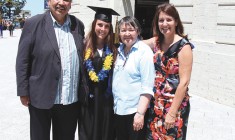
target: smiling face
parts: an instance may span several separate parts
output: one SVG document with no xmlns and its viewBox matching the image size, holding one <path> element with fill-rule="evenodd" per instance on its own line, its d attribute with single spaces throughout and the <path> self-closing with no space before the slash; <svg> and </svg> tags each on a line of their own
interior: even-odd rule
<svg viewBox="0 0 235 140">
<path fill-rule="evenodd" d="M 71 5 L 72 0 L 48 0 L 48 5 L 52 14 L 56 21 L 60 23 L 61 24 L 63 24 L 66 18 L 65 18 L 68 13 L 69 9 L 70 11 Z"/>
<path fill-rule="evenodd" d="M 120 38 L 123 44 L 124 43 L 127 47 L 131 47 L 136 41 L 138 37 L 138 33 L 136 29 L 132 26 L 129 24 L 123 23 L 120 27 Z"/>
<path fill-rule="evenodd" d="M 159 29 L 161 33 L 165 36 L 171 35 L 175 34 L 175 30 L 176 30 L 177 23 L 173 17 L 171 16 L 170 16 L 164 12 L 160 12 L 158 22 Z"/>
<path fill-rule="evenodd" d="M 97 37 L 97 40 L 102 40 L 103 42 L 108 35 L 110 31 L 110 25 L 111 27 L 110 23 L 105 22 L 101 20 L 97 20 L 96 22 L 95 29 L 95 33 Z"/>
</svg>

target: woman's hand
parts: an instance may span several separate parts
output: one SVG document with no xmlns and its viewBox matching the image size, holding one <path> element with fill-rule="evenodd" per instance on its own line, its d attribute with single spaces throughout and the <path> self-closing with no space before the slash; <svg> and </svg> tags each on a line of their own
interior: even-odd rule
<svg viewBox="0 0 235 140">
<path fill-rule="evenodd" d="M 165 126 L 165 130 L 166 128 L 167 130 L 174 127 L 176 118 L 176 115 L 173 115 L 169 113 L 167 113 L 166 116 L 164 126 Z"/>
<path fill-rule="evenodd" d="M 142 94 L 140 97 L 140 99 L 138 105 L 137 111 L 134 117 L 133 125 L 134 131 L 138 131 L 142 129 L 144 125 L 144 119 L 145 113 L 148 107 L 150 100 L 152 96 L 153 95 L 147 94 Z"/>
<path fill-rule="evenodd" d="M 142 129 L 144 125 L 144 114 L 141 114 L 137 112 L 134 117 L 133 126 L 134 131 L 138 131 Z"/>
</svg>

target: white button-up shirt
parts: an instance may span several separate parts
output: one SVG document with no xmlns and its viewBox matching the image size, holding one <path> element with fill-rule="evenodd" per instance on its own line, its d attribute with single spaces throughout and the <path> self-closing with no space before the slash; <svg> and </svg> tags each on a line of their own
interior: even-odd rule
<svg viewBox="0 0 235 140">
<path fill-rule="evenodd" d="M 77 50 L 73 36 L 70 31 L 71 21 L 69 16 L 67 16 L 67 18 L 64 24 L 62 25 L 61 25 L 54 19 L 52 15 L 51 15 L 54 24 L 53 24 L 55 31 L 56 36 L 60 54 L 61 58 L 61 68 L 62 66 L 61 72 L 61 76 L 59 81 L 57 94 L 55 102 L 55 104 L 60 104 L 67 105 L 78 101 L 78 94 L 79 74 L 79 60 L 77 52 Z"/>
</svg>

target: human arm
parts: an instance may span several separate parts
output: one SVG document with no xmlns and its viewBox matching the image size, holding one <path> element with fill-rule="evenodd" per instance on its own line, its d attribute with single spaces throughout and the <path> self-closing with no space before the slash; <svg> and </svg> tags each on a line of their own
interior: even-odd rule
<svg viewBox="0 0 235 140">
<path fill-rule="evenodd" d="M 23 105 L 27 106 L 29 102 L 29 79 L 31 63 L 30 57 L 31 43 L 32 45 L 31 40 L 32 36 L 31 32 L 28 27 L 29 26 L 25 26 L 25 28 L 22 32 L 21 37 L 19 43 L 17 56 L 16 61 L 16 69 L 17 87 L 17 95 L 20 96 L 20 99 Z"/>
<path fill-rule="evenodd" d="M 152 96 L 153 95 L 147 94 L 142 94 L 140 97 L 138 105 L 137 111 L 134 117 L 133 126 L 134 130 L 137 131 L 138 131 L 143 128 L 144 123 L 144 119 L 145 113 L 148 107 L 150 100 Z"/>
<path fill-rule="evenodd" d="M 179 77 L 180 81 L 175 93 L 175 96 L 173 100 L 170 108 L 168 113 L 166 114 L 165 123 L 165 128 L 167 129 L 171 128 L 175 121 L 178 110 L 185 96 L 185 94 L 187 91 L 188 86 L 190 81 L 191 73 L 192 69 L 193 57 L 191 46 L 187 44 L 188 45 L 185 45 L 179 53 L 178 55 L 179 67 Z"/>
<path fill-rule="evenodd" d="M 144 119 L 145 113 L 149 105 L 150 100 L 153 95 L 153 90 L 155 74 L 154 66 L 153 61 L 153 53 L 150 48 L 146 45 L 144 49 L 145 49 L 144 53 L 141 54 L 142 56 L 140 63 L 141 82 L 141 93 L 140 98 L 138 103 L 137 112 L 135 115 L 133 124 L 134 130 L 138 131 L 139 130 L 143 128 L 144 123 Z"/>
<path fill-rule="evenodd" d="M 156 37 L 154 37 L 144 40 L 142 40 L 143 42 L 149 46 L 150 46 L 150 47 L 154 52 L 154 47 L 156 43 Z"/>
</svg>

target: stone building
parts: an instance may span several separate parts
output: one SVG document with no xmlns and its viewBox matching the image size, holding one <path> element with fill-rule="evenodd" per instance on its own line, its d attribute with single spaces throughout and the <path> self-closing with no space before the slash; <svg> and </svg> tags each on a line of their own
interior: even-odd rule
<svg viewBox="0 0 235 140">
<path fill-rule="evenodd" d="M 70 12 L 75 15 L 84 22 L 86 28 L 85 31 L 88 32 L 95 13 L 91 9 L 87 8 L 88 5 L 92 6 L 105 7 L 111 8 L 118 12 L 121 16 L 117 18 L 120 19 L 126 15 L 135 16 L 141 24 L 144 30 L 142 34 L 143 38 L 149 38 L 151 35 L 151 22 L 157 5 L 163 2 L 169 2 L 175 5 L 178 10 L 185 28 L 185 32 L 196 47 L 194 50 L 194 58 L 193 71 L 190 86 L 190 93 L 224 104 L 235 107 L 235 13 L 235 4 L 234 0 L 161 0 L 73 0 L 72 8 Z M 115 25 L 115 17 L 113 17 L 113 25 Z"/>
</svg>

